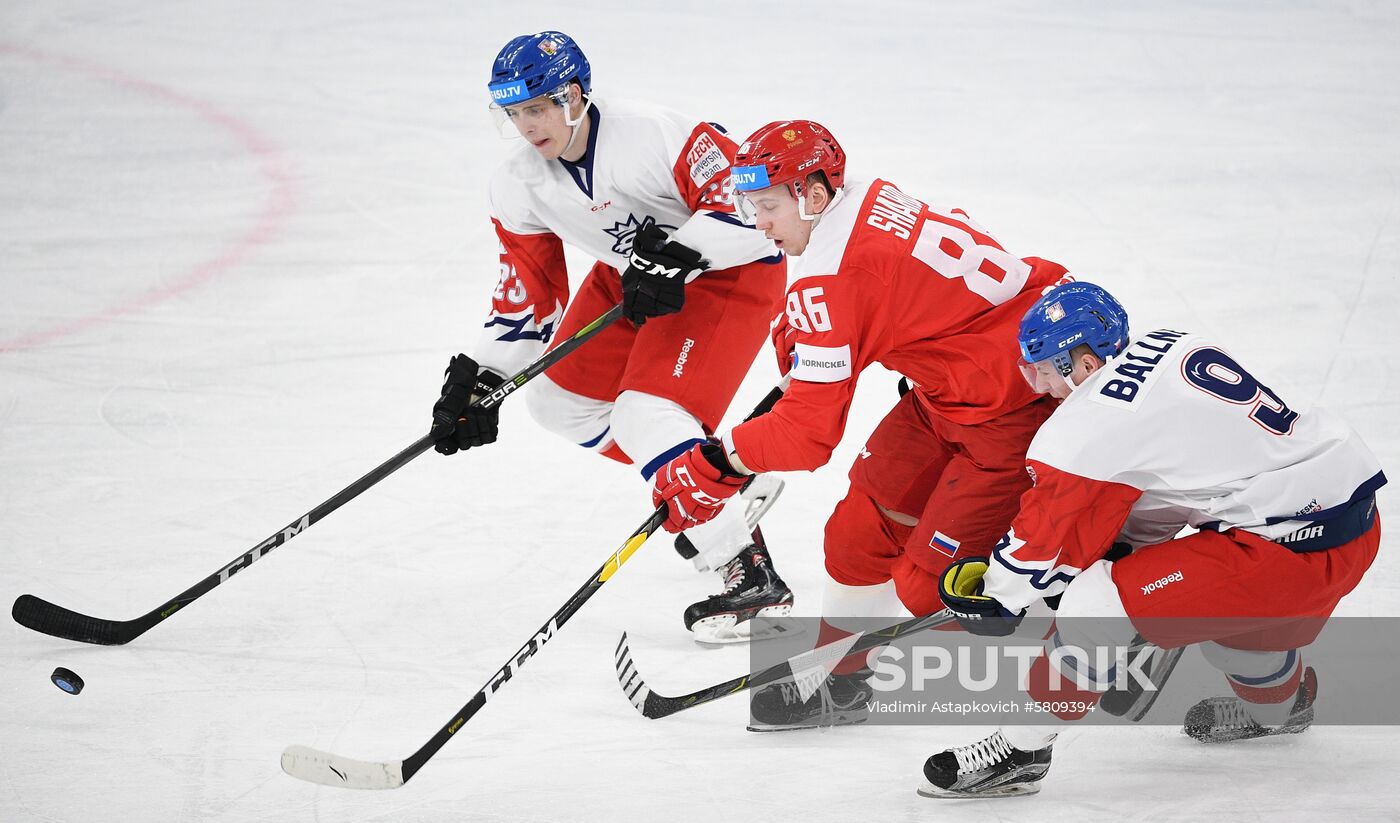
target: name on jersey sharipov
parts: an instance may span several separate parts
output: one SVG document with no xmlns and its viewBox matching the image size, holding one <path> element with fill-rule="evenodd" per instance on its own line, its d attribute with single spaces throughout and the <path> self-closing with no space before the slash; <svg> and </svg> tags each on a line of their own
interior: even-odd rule
<svg viewBox="0 0 1400 823">
<path fill-rule="evenodd" d="M 1119 376 L 1105 382 L 1098 392 L 1101 396 L 1129 403 L 1133 402 L 1141 389 L 1165 355 L 1187 333 L 1168 330 L 1158 330 L 1131 344 L 1120 357 L 1113 360 L 1112 373 Z"/>
<path fill-rule="evenodd" d="M 889 184 L 885 184 L 877 194 L 871 206 L 870 214 L 867 219 L 868 225 L 894 234 L 902 239 L 907 239 L 912 236 L 913 229 L 917 224 L 924 207 L 923 203 L 903 193 Z"/>
</svg>

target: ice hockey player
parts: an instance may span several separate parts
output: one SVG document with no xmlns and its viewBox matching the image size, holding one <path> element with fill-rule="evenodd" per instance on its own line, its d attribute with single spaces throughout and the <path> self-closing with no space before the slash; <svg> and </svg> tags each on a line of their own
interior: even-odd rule
<svg viewBox="0 0 1400 823">
<path fill-rule="evenodd" d="M 490 180 L 490 204 L 500 247 L 500 277 L 475 354 L 451 357 L 432 432 L 437 451 L 448 454 L 496 441 L 499 412 L 471 409 L 470 403 L 539 356 L 552 338 L 566 338 L 620 302 L 626 322 L 616 322 L 536 381 L 527 394 L 531 413 L 542 426 L 583 447 L 639 468 L 643 478 L 714 431 L 765 338 L 786 284 L 786 262 L 770 241 L 735 218 L 726 181 L 735 146 L 720 127 L 659 107 L 592 96 L 590 65 L 578 44 L 563 32 L 547 31 L 513 38 L 496 56 L 488 88 L 502 134 L 525 139 Z M 708 527 L 691 535 L 697 568 L 719 571 L 725 591 L 685 610 L 685 626 L 720 624 L 726 636 L 696 639 L 743 641 L 746 618 L 756 613 L 786 614 L 794 598 L 775 570 L 760 537 L 745 525 L 742 506 L 732 506 Z M 597 259 L 571 300 L 563 244 L 567 242 Z"/>
<path fill-rule="evenodd" d="M 1297 650 L 1313 641 L 1341 598 L 1355 587 L 1377 554 L 1381 528 L 1374 494 L 1386 481 L 1376 459 L 1354 430 L 1324 410 L 1296 411 L 1211 338 L 1164 328 L 1129 338 L 1127 313 L 1099 286 L 1080 282 L 1052 289 L 1031 308 L 1018 329 L 1026 377 L 1038 390 L 1064 400 L 1031 443 L 1026 465 L 1036 485 L 1025 494 L 1011 532 L 989 558 L 964 558 L 951 565 L 942 579 L 942 599 L 970 632 L 1006 635 L 1034 600 L 1060 595 L 1053 644 L 1082 648 L 1081 664 L 1096 647 L 1128 647 L 1141 638 L 1166 650 L 1199 643 L 1206 659 L 1223 672 L 1235 696 L 1202 701 L 1187 713 L 1185 732 L 1206 743 L 1300 732 L 1310 724 L 1318 680 Z M 986 739 L 928 757 L 921 792 L 930 796 L 987 796 L 1036 792 L 1049 766 L 1056 727 L 1004 727 Z M 1083 688 L 1065 672 L 1052 692 L 1047 657 L 1030 668 L 1029 693 L 1034 699 L 1093 707 L 1109 677 L 1089 666 Z M 1135 550 L 1112 563 L 1103 558 L 1119 540 Z M 1084 716 L 1086 710 L 1056 713 L 1066 721 Z"/>
<path fill-rule="evenodd" d="M 1063 266 L 1036 258 L 1020 258 L 1008 252 L 964 211 L 932 208 L 883 180 L 846 180 L 844 152 L 827 129 L 809 120 L 768 123 L 742 143 L 731 172 L 739 213 L 795 258 L 786 303 L 772 333 L 781 369 L 791 377 L 791 387 L 770 413 L 734 427 L 719 443 L 700 443 L 656 472 L 654 498 L 671 506 L 670 530 L 705 523 L 751 473 L 816 469 L 825 464 L 840 441 L 860 374 L 876 362 L 904 375 L 913 386 L 877 426 L 850 471 L 850 488 L 825 525 L 824 552 L 828 579 L 819 645 L 850 633 L 850 619 L 899 614 L 902 606 L 918 616 L 939 610 L 938 576 L 956 557 L 987 554 L 1006 530 L 1029 481 L 1024 472 L 1024 455 L 1034 433 L 1053 410 L 1053 401 L 1035 394 L 1016 373 L 1015 325 L 1041 292 L 1065 274 Z M 791 682 L 757 691 L 751 702 L 752 729 L 762 731 L 856 722 L 866 717 L 867 670 L 855 659 L 841 662 L 817 692 L 805 695 Z"/>
</svg>

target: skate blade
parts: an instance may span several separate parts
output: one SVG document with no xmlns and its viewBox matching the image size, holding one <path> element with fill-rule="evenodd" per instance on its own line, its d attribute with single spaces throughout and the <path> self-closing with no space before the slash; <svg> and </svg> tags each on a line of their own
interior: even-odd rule
<svg viewBox="0 0 1400 823">
<path fill-rule="evenodd" d="M 1276 736 L 1300 734 L 1308 730 L 1314 721 L 1314 708 L 1310 706 L 1287 722 L 1278 726 L 1260 726 L 1219 729 L 1208 728 L 1196 731 L 1189 726 L 1183 725 L 1181 733 L 1204 745 L 1217 745 Z M 1203 703 L 1224 703 L 1235 702 L 1238 698 L 1211 698 Z"/>
<path fill-rule="evenodd" d="M 916 790 L 920 796 L 936 799 L 971 799 L 1009 797 L 1037 794 L 1040 790 L 1040 782 L 1012 784 L 975 792 L 951 791 L 940 788 L 927 782 Z"/>
<path fill-rule="evenodd" d="M 791 613 L 791 603 L 760 609 L 754 617 L 764 619 L 755 626 L 755 619 L 750 619 L 739 623 L 734 613 L 715 615 L 696 621 L 691 628 L 694 641 L 701 646 L 714 647 L 767 640 L 782 637 L 794 637 L 803 634 L 805 630 L 799 621 L 787 619 Z"/>
<path fill-rule="evenodd" d="M 812 722 L 797 724 L 749 724 L 746 728 L 748 732 L 764 733 L 794 731 L 810 729 L 822 729 L 839 726 L 852 726 L 864 723 L 870 718 L 867 712 L 861 712 L 857 714 L 838 714 L 827 722 Z"/>
<path fill-rule="evenodd" d="M 1304 733 L 1311 726 L 1303 725 L 1283 726 L 1275 728 L 1264 728 L 1257 730 L 1248 729 L 1244 730 L 1212 733 L 1194 734 L 1185 728 L 1182 732 L 1195 741 L 1207 745 L 1217 745 L 1264 738 Z"/>
</svg>

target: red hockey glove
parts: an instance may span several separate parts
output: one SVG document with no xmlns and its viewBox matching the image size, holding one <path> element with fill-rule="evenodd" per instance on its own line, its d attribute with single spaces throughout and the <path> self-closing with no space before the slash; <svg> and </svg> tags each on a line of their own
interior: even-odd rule
<svg viewBox="0 0 1400 823">
<path fill-rule="evenodd" d="M 700 443 L 660 468 L 654 476 L 653 505 L 658 506 L 665 504 L 668 509 L 668 517 L 663 526 L 666 531 L 676 533 L 707 522 L 715 517 L 728 498 L 739 492 L 748 477 L 733 470 L 719 445 L 712 443 Z"/>
</svg>

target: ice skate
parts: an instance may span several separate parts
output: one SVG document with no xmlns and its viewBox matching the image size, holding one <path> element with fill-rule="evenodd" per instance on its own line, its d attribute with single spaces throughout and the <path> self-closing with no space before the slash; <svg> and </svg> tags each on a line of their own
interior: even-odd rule
<svg viewBox="0 0 1400 823">
<path fill-rule="evenodd" d="M 723 578 L 725 587 L 722 592 L 690 605 L 684 612 L 685 625 L 698 643 L 717 644 L 737 643 L 799 633 L 800 629 L 790 621 L 765 619 L 756 624 L 754 618 L 785 618 L 790 615 L 794 599 L 791 591 L 774 569 L 760 530 L 755 528 L 753 534 L 756 542 L 739 552 L 737 556 L 718 570 Z"/>
<path fill-rule="evenodd" d="M 865 679 L 872 673 L 868 668 L 849 674 L 829 674 L 816 688 L 804 690 L 798 682 L 788 681 L 769 684 L 755 692 L 751 699 L 750 708 L 751 719 L 748 730 L 758 732 L 782 731 L 863 723 L 869 718 L 868 703 L 874 691 Z"/>
<path fill-rule="evenodd" d="M 920 795 L 935 798 L 998 797 L 1034 794 L 1040 790 L 1040 782 L 1047 772 L 1051 760 L 1052 744 L 1033 751 L 1024 751 L 1013 746 L 998 731 L 979 742 L 943 751 L 928 758 L 924 765 L 925 785 L 917 790 Z"/>
<path fill-rule="evenodd" d="M 1309 667 L 1304 671 L 1294 703 L 1286 720 L 1279 725 L 1262 725 L 1249 713 L 1249 704 L 1237 697 L 1214 697 L 1199 702 L 1186 713 L 1182 732 L 1203 743 L 1221 743 L 1284 734 L 1298 734 L 1308 729 L 1314 718 L 1314 704 L 1319 690 L 1315 670 Z"/>
</svg>

